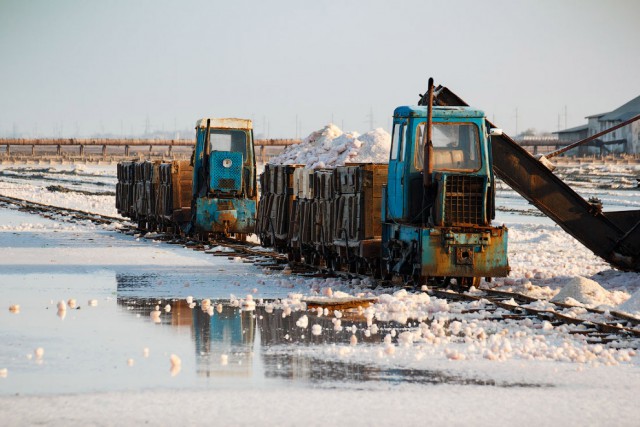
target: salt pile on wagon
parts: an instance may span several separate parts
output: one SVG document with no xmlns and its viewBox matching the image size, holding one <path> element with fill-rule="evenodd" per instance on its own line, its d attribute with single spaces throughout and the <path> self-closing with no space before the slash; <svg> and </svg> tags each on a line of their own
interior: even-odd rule
<svg viewBox="0 0 640 427">
<path fill-rule="evenodd" d="M 387 163 L 391 144 L 391 137 L 385 130 L 379 128 L 361 135 L 357 132 L 344 132 L 333 124 L 329 124 L 322 129 L 313 132 L 299 144 L 289 146 L 279 155 L 270 160 L 270 164 L 282 164 L 286 165 L 297 164 L 313 169 L 334 168 L 349 163 Z"/>
</svg>

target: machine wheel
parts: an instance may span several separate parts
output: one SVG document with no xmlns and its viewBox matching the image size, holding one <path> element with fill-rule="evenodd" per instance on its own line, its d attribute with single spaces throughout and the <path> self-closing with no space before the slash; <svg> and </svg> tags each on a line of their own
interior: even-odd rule
<svg viewBox="0 0 640 427">
<path fill-rule="evenodd" d="M 340 256 L 336 255 L 329 258 L 328 264 L 329 268 L 333 271 L 340 271 L 342 266 L 341 267 Z"/>
<path fill-rule="evenodd" d="M 458 290 L 461 292 L 465 292 L 469 290 L 472 286 L 478 288 L 481 282 L 482 277 L 458 277 L 456 278 Z"/>
</svg>

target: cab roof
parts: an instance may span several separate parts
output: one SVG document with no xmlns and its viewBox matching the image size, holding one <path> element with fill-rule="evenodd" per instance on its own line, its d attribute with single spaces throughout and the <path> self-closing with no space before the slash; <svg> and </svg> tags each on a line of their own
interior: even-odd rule
<svg viewBox="0 0 640 427">
<path fill-rule="evenodd" d="M 485 116 L 483 111 L 471 107 L 455 106 L 434 106 L 433 108 L 432 117 L 437 118 L 484 118 Z M 394 117 L 427 117 L 427 106 L 398 106 L 394 112 Z"/>
<path fill-rule="evenodd" d="M 207 120 L 210 120 L 210 127 L 220 129 L 252 129 L 252 121 L 248 119 L 230 118 L 204 118 L 196 121 L 196 128 L 206 128 L 207 124 Z"/>
</svg>

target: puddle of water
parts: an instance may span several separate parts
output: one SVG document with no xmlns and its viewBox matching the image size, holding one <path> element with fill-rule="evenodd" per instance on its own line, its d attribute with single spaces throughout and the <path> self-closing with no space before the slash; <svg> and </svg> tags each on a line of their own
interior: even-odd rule
<svg viewBox="0 0 640 427">
<path fill-rule="evenodd" d="M 314 316 L 310 311 L 292 313 L 284 318 L 281 309 L 268 313 L 263 306 L 247 312 L 222 301 L 214 301 L 214 314 L 210 315 L 198 306 L 190 308 L 185 300 L 117 297 L 117 280 L 111 271 L 91 275 L 63 274 L 3 275 L 0 302 L 5 307 L 13 303 L 21 303 L 20 313 L 14 314 L 5 309 L 0 312 L 0 333 L 4 344 L 0 349 L 0 368 L 7 368 L 10 374 L 0 381 L 0 394 L 44 394 L 162 388 L 263 388 L 292 385 L 307 387 L 361 387 L 365 384 L 390 384 L 399 383 L 497 385 L 493 382 L 426 370 L 390 369 L 332 360 L 322 360 L 297 352 L 300 347 L 348 343 L 352 333 L 346 328 L 357 325 L 359 345 L 380 344 L 385 331 L 400 325 L 380 323 L 381 333 L 376 336 L 364 337 L 366 323 L 363 317 L 343 317 L 343 332 L 334 332 L 330 318 Z M 57 311 L 57 302 L 75 298 L 79 309 L 67 308 L 63 316 Z M 295 324 L 303 314 L 309 317 L 309 327 L 303 330 Z M 170 359 L 174 353 L 181 359 L 180 370 L 172 370 Z M 313 336 L 310 329 L 315 323 L 323 326 L 323 335 Z M 34 351 L 40 346 L 45 352 L 39 360 Z M 160 309 L 159 321 L 155 322 L 151 312 Z M 92 299 L 98 300 L 96 306 L 88 305 Z M 163 310 L 167 304 L 171 306 L 170 312 Z"/>
<path fill-rule="evenodd" d="M 282 298 L 291 292 L 308 291 L 308 285 L 297 284 L 294 277 L 269 276 L 256 267 L 167 245 L 162 248 L 118 233 L 91 229 L 51 232 L 52 222 L 28 214 L 28 224 L 43 223 L 47 228 L 41 232 L 0 232 L 0 241 L 28 249 L 25 256 L 36 257 L 35 264 L 7 264 L 0 274 L 0 336 L 4 337 L 0 351 L 0 369 L 8 369 L 7 378 L 0 378 L 0 394 L 45 394 L 171 388 L 265 388 L 280 386 L 360 388 L 367 384 L 394 384 L 399 383 L 497 385 L 471 376 L 457 376 L 436 370 L 391 369 L 364 363 L 349 363 L 329 357 L 321 359 L 316 351 L 300 351 L 315 345 L 320 350 L 333 344 L 348 345 L 352 332 L 347 328 L 357 325 L 358 346 L 380 345 L 385 334 L 393 328 L 402 331 L 402 324 L 377 322 L 381 330 L 377 335 L 365 336 L 366 319 L 357 315 L 345 315 L 342 320 L 343 331 L 335 332 L 330 317 L 315 315 L 312 311 L 294 312 L 284 317 L 281 310 L 268 311 L 260 304 L 255 311 L 244 311 L 228 302 L 230 293 L 241 297 L 253 292 L 255 298 Z M 211 316 L 198 307 L 189 308 L 185 300 L 186 295 L 214 299 L 216 311 Z M 79 307 L 58 313 L 57 303 L 74 298 Z M 3 217 L 21 225 L 26 214 L 5 210 Z M 121 257 L 144 255 L 148 261 L 124 264 Z M 308 327 L 303 329 L 295 325 L 303 314 L 308 317 Z M 81 248 L 88 258 L 78 262 L 73 248 Z M 174 354 L 181 360 L 179 372 L 169 361 Z M 318 324 L 324 332 L 318 336 L 311 334 L 311 326 Z M 151 315 L 157 305 L 160 311 L 159 322 L 155 322 Z M 12 313 L 6 308 L 20 303 L 20 314 Z M 6 257 L 16 251 L 15 246 L 5 246 Z M 55 265 L 48 260 L 52 253 L 62 261 Z M 29 249 L 50 246 L 36 255 Z M 38 348 L 45 350 L 41 359 L 35 355 Z M 168 313 L 163 310 L 168 303 L 172 307 Z M 113 260 L 96 263 L 106 256 Z M 97 306 L 90 305 L 89 300 L 97 300 Z M 131 251 L 135 246 L 144 252 Z"/>
</svg>

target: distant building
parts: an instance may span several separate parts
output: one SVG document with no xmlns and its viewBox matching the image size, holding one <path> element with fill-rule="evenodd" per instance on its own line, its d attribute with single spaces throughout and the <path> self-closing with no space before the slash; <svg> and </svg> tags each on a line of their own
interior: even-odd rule
<svg viewBox="0 0 640 427">
<path fill-rule="evenodd" d="M 610 128 L 640 114 L 640 95 L 611 112 L 592 115 L 587 117 L 588 123 L 584 125 L 560 131 L 553 133 L 558 135 L 559 140 L 569 143 L 578 141 Z M 571 150 L 568 155 L 604 154 L 613 153 L 630 153 L 635 154 L 640 153 L 640 120 L 609 133 L 575 150 Z"/>
</svg>

